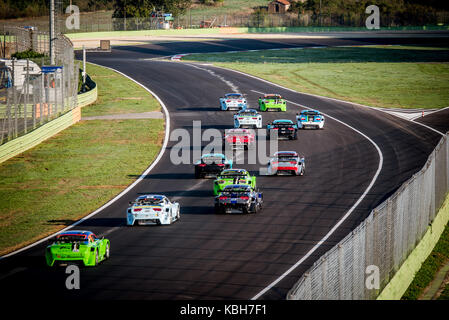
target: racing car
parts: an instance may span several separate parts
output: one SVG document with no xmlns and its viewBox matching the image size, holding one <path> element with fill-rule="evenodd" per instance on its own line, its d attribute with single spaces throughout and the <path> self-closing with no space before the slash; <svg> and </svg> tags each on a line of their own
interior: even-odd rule
<svg viewBox="0 0 449 320">
<path fill-rule="evenodd" d="M 284 100 L 281 95 L 277 94 L 265 94 L 263 98 L 261 96 L 258 101 L 260 111 L 281 111 L 285 112 L 287 110 L 285 98 Z"/>
<path fill-rule="evenodd" d="M 286 119 L 277 119 L 279 120 L 275 120 L 267 125 L 267 137 L 270 138 L 274 136 L 274 132 L 277 132 L 277 135 L 278 139 L 285 138 L 289 139 L 290 140 L 296 140 L 297 138 L 297 133 L 298 129 L 297 125 L 293 123 L 293 121 Z"/>
<path fill-rule="evenodd" d="M 151 224 L 164 225 L 168 225 L 180 219 L 180 207 L 179 203 L 170 201 L 166 196 L 160 195 L 141 195 L 134 202 L 130 202 L 130 206 L 127 210 L 127 225 L 132 226 L 136 223 L 140 225 L 147 225 Z"/>
<path fill-rule="evenodd" d="M 103 238 L 97 238 L 94 233 L 89 231 L 75 230 L 68 231 L 62 232 L 49 240 L 49 244 L 46 248 L 45 255 L 47 265 L 51 267 L 57 264 L 57 265 L 80 262 L 85 266 L 97 266 L 100 262 L 109 258 L 110 252 L 110 240 Z"/>
<path fill-rule="evenodd" d="M 219 174 L 223 170 L 232 168 L 233 163 L 232 159 L 227 159 L 226 156 L 220 153 L 214 153 L 212 154 L 206 154 L 202 155 L 201 159 L 195 163 L 195 178 L 201 178 L 207 175 L 215 175 Z"/>
<path fill-rule="evenodd" d="M 247 101 L 243 96 L 242 94 L 238 93 L 229 93 L 219 99 L 220 103 L 220 108 L 222 111 L 235 110 L 242 110 L 247 108 Z"/>
<path fill-rule="evenodd" d="M 224 145 L 226 149 L 253 149 L 256 144 L 256 140 L 254 131 L 249 129 L 233 128 L 235 129 L 229 129 L 225 130 L 224 138 Z"/>
<path fill-rule="evenodd" d="M 316 110 L 304 110 L 300 112 L 302 113 L 296 115 L 296 119 L 298 128 L 301 129 L 312 128 L 319 129 L 323 129 L 325 120 L 324 116 L 318 111 Z"/>
<path fill-rule="evenodd" d="M 228 213 L 232 213 L 232 211 L 237 210 L 245 214 L 250 213 L 256 213 L 262 208 L 263 200 L 263 195 L 260 191 L 255 191 L 250 185 L 244 184 L 233 184 L 225 187 L 220 195 L 215 197 L 215 213 L 220 214 Z"/>
<path fill-rule="evenodd" d="M 213 184 L 213 193 L 215 196 L 219 195 L 222 191 L 227 185 L 236 184 L 246 184 L 250 185 L 254 190 L 256 186 L 256 177 L 251 175 L 247 170 L 243 169 L 228 169 L 222 171 L 217 177 Z"/>
<path fill-rule="evenodd" d="M 300 175 L 304 175 L 305 171 L 305 158 L 294 151 L 280 151 L 275 153 L 273 157 L 270 160 L 268 166 L 268 175 L 280 175 L 285 174 Z"/>
<path fill-rule="evenodd" d="M 238 113 L 234 115 L 234 128 L 241 128 L 245 127 L 262 128 L 262 117 L 256 110 L 252 109 L 245 109 L 238 112 Z"/>
</svg>

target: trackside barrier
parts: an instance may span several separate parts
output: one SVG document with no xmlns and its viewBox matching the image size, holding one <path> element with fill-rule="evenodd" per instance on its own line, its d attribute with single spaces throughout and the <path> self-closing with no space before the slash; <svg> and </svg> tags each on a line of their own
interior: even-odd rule
<svg viewBox="0 0 449 320">
<path fill-rule="evenodd" d="M 61 116 L 37 128 L 29 133 L 12 140 L 0 146 L 0 163 L 1 163 L 35 146 L 65 129 L 81 120 L 81 108 L 95 102 L 98 95 L 97 86 L 95 85 L 93 89 L 85 93 L 79 94 L 77 97 L 77 106 L 73 109 L 67 112 Z"/>
<path fill-rule="evenodd" d="M 424 167 L 406 182 L 389 198 L 373 210 L 366 220 L 318 260 L 299 280 L 287 294 L 287 300 L 351 300 L 386 299 L 399 299 L 413 279 L 414 274 L 437 241 L 447 221 L 447 203 L 443 207 L 449 188 L 449 140 L 447 134 L 441 140 L 429 157 Z M 368 273 L 372 266 L 379 271 L 379 285 L 376 289 L 366 285 Z"/>
<path fill-rule="evenodd" d="M 443 207 L 440 210 L 432 224 L 428 229 L 426 233 L 417 246 L 412 252 L 392 279 L 377 298 L 377 300 L 397 300 L 401 298 L 407 290 L 412 281 L 424 262 L 431 253 L 442 235 L 449 220 L 449 196 L 448 196 Z"/>
</svg>

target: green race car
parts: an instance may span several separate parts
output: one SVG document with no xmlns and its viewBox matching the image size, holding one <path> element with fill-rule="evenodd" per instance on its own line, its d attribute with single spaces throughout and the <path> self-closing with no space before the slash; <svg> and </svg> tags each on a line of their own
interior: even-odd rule
<svg viewBox="0 0 449 320">
<path fill-rule="evenodd" d="M 57 234 L 54 238 L 50 239 L 45 254 L 46 261 L 48 266 L 52 266 L 56 263 L 81 262 L 86 266 L 95 266 L 100 262 L 109 258 L 110 246 L 109 240 L 102 238 L 97 238 L 92 232 L 88 231 L 71 230 Z"/>
<path fill-rule="evenodd" d="M 270 111 L 272 110 L 277 111 L 281 111 L 285 112 L 287 110 L 285 98 L 284 100 L 281 95 L 277 94 L 265 94 L 263 98 L 259 98 L 258 102 L 260 111 Z"/>
<path fill-rule="evenodd" d="M 243 169 L 226 169 L 221 172 L 217 177 L 213 184 L 213 191 L 215 196 L 219 195 L 227 185 L 246 184 L 251 186 L 254 190 L 256 186 L 256 177 L 250 175 L 248 171 Z"/>
</svg>

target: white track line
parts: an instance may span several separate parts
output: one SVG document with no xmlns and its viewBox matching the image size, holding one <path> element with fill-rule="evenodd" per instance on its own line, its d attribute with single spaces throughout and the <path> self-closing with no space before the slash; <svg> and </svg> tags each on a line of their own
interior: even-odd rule
<svg viewBox="0 0 449 320">
<path fill-rule="evenodd" d="M 426 128 L 442 136 L 445 136 L 445 134 L 431 127 L 421 123 L 405 118 L 403 118 L 397 115 L 389 113 L 388 110 L 383 109 L 352 102 L 318 95 L 308 93 L 300 92 L 269 81 L 243 72 L 214 65 L 214 68 L 224 69 L 222 70 L 230 71 L 264 82 L 281 88 L 292 92 L 313 97 L 343 103 L 349 104 L 355 106 L 366 108 L 389 114 L 399 119 L 405 120 L 421 126 Z M 435 112 L 445 110 L 442 109 Z"/>
<path fill-rule="evenodd" d="M 163 145 L 156 159 L 152 163 L 140 176 L 140 177 L 114 198 L 96 210 L 88 215 L 77 221 L 71 225 L 55 233 L 29 245 L 25 247 L 0 257 L 0 260 L 14 255 L 29 249 L 33 247 L 46 241 L 57 234 L 65 231 L 79 224 L 101 212 L 101 211 L 109 206 L 114 203 L 136 186 L 156 165 L 162 157 L 166 149 L 168 143 L 170 130 L 170 118 L 169 113 L 167 108 L 161 99 L 152 91 L 140 83 L 128 76 L 119 71 L 112 68 L 98 65 L 94 63 L 89 62 L 91 64 L 106 68 L 118 73 L 134 82 L 150 93 L 160 104 L 164 110 L 166 122 L 165 127 L 165 135 Z"/>
<path fill-rule="evenodd" d="M 376 149 L 378 153 L 379 157 L 379 164 L 376 172 L 370 183 L 364 192 L 354 204 L 344 215 L 323 238 L 318 242 L 305 255 L 286 271 L 282 275 L 277 278 L 261 291 L 250 300 L 257 300 L 282 280 L 289 274 L 293 271 L 307 259 L 325 242 L 352 213 L 356 208 L 362 201 L 366 196 L 373 186 L 377 179 L 382 169 L 383 165 L 383 155 L 378 145 L 370 138 L 366 135 L 360 131 L 338 119 L 329 115 L 325 113 L 321 113 L 327 117 L 344 125 L 353 130 L 368 140 Z M 312 110 L 313 108 L 308 107 L 288 100 L 285 100 L 290 103 L 306 109 Z M 264 93 L 253 90 L 252 91 L 260 94 L 264 94 Z"/>
<path fill-rule="evenodd" d="M 252 300 L 257 300 L 277 284 L 300 265 L 328 239 L 335 231 L 350 215 L 366 196 L 373 186 L 381 171 L 383 166 L 383 155 L 378 145 L 370 138 L 363 133 L 347 124 L 333 117 L 323 113 L 328 117 L 352 129 L 364 137 L 373 144 L 377 151 L 380 159 L 378 168 L 368 187 L 357 201 L 323 238 L 304 256 L 291 267 L 251 299 Z M 338 102 L 341 103 L 346 103 L 387 113 L 389 112 L 373 107 L 364 105 L 341 100 L 338 99 L 325 97 L 312 94 L 298 92 L 295 90 L 276 84 L 264 79 L 242 72 L 217 66 L 214 67 L 237 73 L 281 88 L 292 92 L 306 95 Z M 433 128 L 418 122 L 407 120 L 409 121 L 418 124 L 443 136 L 444 134 Z M 310 108 L 293 102 L 289 102 L 307 109 L 311 109 Z M 263 94 L 254 90 L 252 91 Z M 403 119 L 397 116 L 396 117 Z"/>
<path fill-rule="evenodd" d="M 355 128 L 327 114 L 323 113 L 326 116 L 344 125 L 353 130 L 365 138 L 374 146 L 378 153 L 379 157 L 379 162 L 377 170 L 373 178 L 367 188 L 361 196 L 345 214 L 323 238 L 305 255 L 291 267 L 251 299 L 252 300 L 256 300 L 266 293 L 300 265 L 333 234 L 336 230 L 351 214 L 366 196 L 373 186 L 377 179 L 383 167 L 383 155 L 380 148 L 373 140 L 363 133 Z M 252 77 L 265 82 L 297 93 L 299 93 L 293 90 L 270 82 L 266 80 L 255 77 Z M 201 69 L 206 72 L 216 75 L 213 71 L 195 66 L 186 62 L 186 64 L 192 67 Z M 289 103 L 311 110 L 312 108 L 289 101 Z M 264 93 L 252 90 L 251 91 L 262 94 Z M 223 68 L 221 68 L 227 70 L 229 69 Z M 221 75 L 220 77 L 224 79 Z"/>
<path fill-rule="evenodd" d="M 438 110 L 437 110 L 426 113 L 424 116 L 425 117 L 429 115 L 449 109 L 449 106 Z M 421 114 L 420 116 L 416 116 L 418 117 L 411 118 L 411 121 L 416 122 L 414 121 L 420 118 L 424 118 L 423 117 Z M 423 111 L 425 111 L 424 109 Z"/>
</svg>

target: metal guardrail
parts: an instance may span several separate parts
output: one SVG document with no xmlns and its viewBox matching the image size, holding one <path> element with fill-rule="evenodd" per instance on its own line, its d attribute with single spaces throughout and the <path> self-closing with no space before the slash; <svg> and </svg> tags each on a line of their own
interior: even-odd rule
<svg viewBox="0 0 449 320">
<path fill-rule="evenodd" d="M 301 277 L 288 294 L 287 299 L 296 300 L 316 300 L 375 299 L 392 278 L 425 234 L 439 209 L 443 204 L 449 189 L 449 137 L 445 136 L 441 140 L 422 169 L 400 187 L 391 197 L 374 209 L 366 220 L 323 256 Z M 379 289 L 368 288 L 366 284 L 367 268 L 371 266 L 377 267 L 379 271 Z"/>
</svg>

